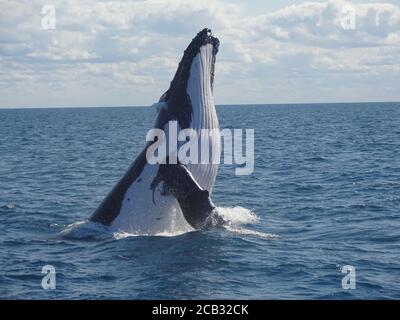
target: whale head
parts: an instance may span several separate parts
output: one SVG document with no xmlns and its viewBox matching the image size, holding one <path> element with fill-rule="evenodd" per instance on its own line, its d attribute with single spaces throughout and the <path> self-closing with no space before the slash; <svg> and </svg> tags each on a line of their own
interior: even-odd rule
<svg viewBox="0 0 400 320">
<path fill-rule="evenodd" d="M 199 116 L 209 113 L 215 113 L 212 92 L 213 92 L 214 74 L 216 57 L 219 46 L 219 40 L 213 36 L 210 29 L 205 28 L 196 35 L 186 49 L 180 62 L 177 70 L 168 90 L 161 96 L 159 102 L 166 103 L 169 116 L 168 118 L 173 118 L 178 121 L 180 128 L 184 129 L 192 126 L 195 118 L 200 121 Z M 203 115 L 203 120 L 208 121 Z M 162 127 L 163 124 L 158 124 Z"/>
</svg>

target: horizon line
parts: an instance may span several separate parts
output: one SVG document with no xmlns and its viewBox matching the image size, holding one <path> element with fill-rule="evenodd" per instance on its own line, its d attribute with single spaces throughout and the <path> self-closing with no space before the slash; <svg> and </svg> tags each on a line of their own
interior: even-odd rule
<svg viewBox="0 0 400 320">
<path fill-rule="evenodd" d="M 215 107 L 244 106 L 257 106 L 288 105 L 318 105 L 325 104 L 323 105 L 344 104 L 356 104 L 387 103 L 400 103 L 400 101 L 392 100 L 394 101 L 359 101 L 325 102 L 304 102 L 286 103 L 282 102 L 278 103 L 234 103 L 230 104 L 226 103 L 222 104 L 215 104 Z M 40 107 L 34 106 L 4 107 L 0 107 L 0 110 L 30 109 L 65 109 L 88 108 L 151 108 L 153 105 L 103 105 L 99 106 L 44 106 Z"/>
</svg>

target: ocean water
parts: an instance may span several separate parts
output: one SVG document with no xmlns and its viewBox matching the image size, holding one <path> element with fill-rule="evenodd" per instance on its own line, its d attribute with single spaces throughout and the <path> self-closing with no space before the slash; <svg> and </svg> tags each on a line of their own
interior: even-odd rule
<svg viewBox="0 0 400 320">
<path fill-rule="evenodd" d="M 232 227 L 176 234 L 132 236 L 125 234 L 112 234 L 105 229 L 84 222 L 143 147 L 146 132 L 153 124 L 155 110 L 148 108 L 101 108 L 0 110 L 0 298 L 5 299 L 377 299 L 400 299 L 400 103 L 371 103 L 365 104 L 226 106 L 216 108 L 223 128 L 255 128 L 255 171 L 250 176 L 235 176 L 234 165 L 221 165 L 212 197 L 224 215 L 232 220 Z M 56 270 L 56 290 L 44 290 L 41 285 L 43 265 L 53 265 Z M 343 289 L 341 268 L 346 265 L 354 266 L 356 289 Z"/>
</svg>

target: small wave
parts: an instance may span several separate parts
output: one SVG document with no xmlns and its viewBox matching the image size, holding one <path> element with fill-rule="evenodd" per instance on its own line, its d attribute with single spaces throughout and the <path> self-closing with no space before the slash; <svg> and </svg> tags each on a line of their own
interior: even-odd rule
<svg viewBox="0 0 400 320">
<path fill-rule="evenodd" d="M 9 203 L 0 207 L 4 209 L 9 209 L 11 210 L 16 208 L 16 204 L 14 203 Z"/>
<path fill-rule="evenodd" d="M 238 233 L 236 234 L 242 235 L 249 236 L 247 235 L 259 237 L 264 239 L 273 240 L 279 238 L 279 236 L 275 234 L 270 233 L 266 233 L 258 231 L 245 228 L 235 227 L 229 226 L 229 225 L 225 227 L 225 229 L 231 232 Z"/>
<path fill-rule="evenodd" d="M 328 159 L 322 156 L 316 156 L 314 157 L 307 158 L 304 160 L 308 161 L 315 162 L 321 162 L 328 161 Z"/>
<path fill-rule="evenodd" d="M 101 224 L 88 221 L 79 221 L 69 225 L 63 230 L 60 232 L 60 236 L 65 239 L 88 240 L 104 240 L 110 238 L 112 238 L 113 234 L 108 227 Z"/>
<path fill-rule="evenodd" d="M 50 223 L 48 224 L 49 228 L 59 228 L 63 226 L 57 223 Z"/>
</svg>

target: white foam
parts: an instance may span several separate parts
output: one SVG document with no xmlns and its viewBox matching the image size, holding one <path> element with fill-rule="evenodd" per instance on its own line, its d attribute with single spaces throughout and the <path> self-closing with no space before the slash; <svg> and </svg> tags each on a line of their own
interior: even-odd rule
<svg viewBox="0 0 400 320">
<path fill-rule="evenodd" d="M 240 235 L 249 236 L 254 236 L 259 237 L 265 239 L 275 239 L 279 237 L 274 234 L 262 232 L 250 229 L 244 228 L 243 229 L 242 225 L 254 224 L 260 221 L 255 213 L 248 209 L 238 206 L 233 207 L 218 207 L 217 210 L 218 214 L 222 216 L 226 220 L 230 222 L 224 226 L 226 230 Z"/>
<path fill-rule="evenodd" d="M 103 240 L 111 237 L 112 233 L 107 226 L 101 224 L 88 221 L 79 221 L 69 225 L 63 230 L 60 232 L 60 236 L 64 238 L 71 239 L 86 239 Z"/>
<path fill-rule="evenodd" d="M 228 225 L 224 228 L 229 231 L 236 233 L 240 235 L 250 236 L 254 236 L 259 237 L 265 239 L 271 240 L 279 238 L 279 236 L 275 234 L 269 233 L 260 232 L 258 231 L 245 228 L 237 227 L 233 227 Z"/>
<path fill-rule="evenodd" d="M 109 227 L 101 224 L 88 221 L 78 221 L 67 226 L 64 230 L 59 233 L 62 238 L 83 240 L 87 239 L 96 240 L 114 239 L 118 240 L 130 237 L 156 236 L 163 237 L 175 237 L 190 232 L 196 231 L 190 227 L 182 227 L 178 220 L 177 223 L 173 223 L 165 230 L 153 233 L 147 232 L 136 232 L 116 231 Z M 227 231 L 232 232 L 241 236 L 254 236 L 266 239 L 275 239 L 279 237 L 274 234 L 266 233 L 242 227 L 246 225 L 257 223 L 259 219 L 255 213 L 248 209 L 238 206 L 233 207 L 219 207 L 216 209 L 219 215 L 221 215 L 229 223 L 223 227 Z"/>
<path fill-rule="evenodd" d="M 176 228 L 154 233 L 136 232 L 114 231 L 109 227 L 101 224 L 88 221 L 79 221 L 66 226 L 59 234 L 62 238 L 71 239 L 82 240 L 86 239 L 99 240 L 111 239 L 112 238 L 118 240 L 130 237 L 156 236 L 165 237 L 172 237 L 181 235 L 190 232 L 194 231 L 194 229 L 190 227 L 188 228 L 183 228 L 176 226 Z"/>
<path fill-rule="evenodd" d="M 196 231 L 193 229 L 191 230 L 185 230 L 167 231 L 161 232 L 154 234 L 140 234 L 136 233 L 120 232 L 116 232 L 113 234 L 113 238 L 117 240 L 124 239 L 130 237 L 143 237 L 150 236 L 169 237 L 173 237 L 181 235 L 186 233 Z"/>
<path fill-rule="evenodd" d="M 243 207 L 237 206 L 233 207 L 218 207 L 217 210 L 218 214 L 222 216 L 225 220 L 231 221 L 232 226 L 233 225 L 239 225 L 256 223 L 259 220 L 255 213 L 250 210 Z"/>
</svg>

